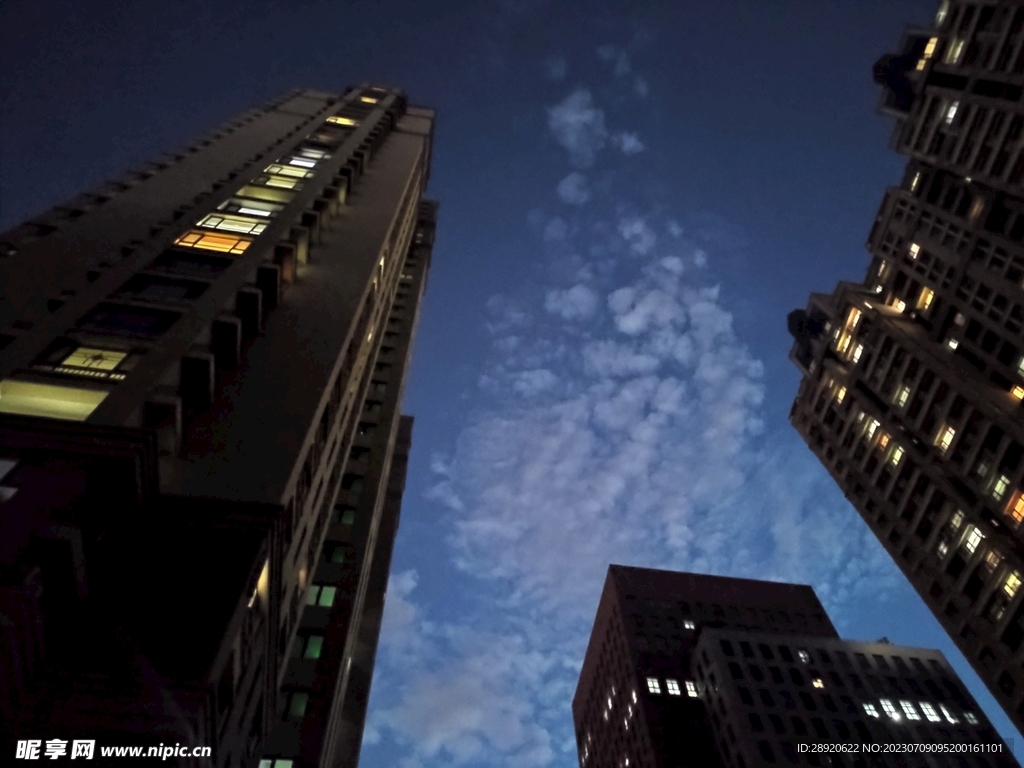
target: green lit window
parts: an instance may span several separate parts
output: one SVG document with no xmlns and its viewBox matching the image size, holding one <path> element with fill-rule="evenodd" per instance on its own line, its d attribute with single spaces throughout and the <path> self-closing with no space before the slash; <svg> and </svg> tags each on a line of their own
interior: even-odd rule
<svg viewBox="0 0 1024 768">
<path fill-rule="evenodd" d="M 357 121 L 351 118 L 342 116 L 332 116 L 327 118 L 327 122 L 339 125 L 348 126 L 354 126 L 358 124 Z"/>
<path fill-rule="evenodd" d="M 355 509 L 351 508 L 341 510 L 340 520 L 341 524 L 346 525 L 351 525 L 354 523 L 355 513 Z"/>
<path fill-rule="evenodd" d="M 323 636 L 316 635 L 308 636 L 305 646 L 303 657 L 307 659 L 319 659 L 321 655 L 324 640 Z"/>
<path fill-rule="evenodd" d="M 239 197 L 250 198 L 257 200 L 266 201 L 285 204 L 291 201 L 294 196 L 294 192 L 290 192 L 278 189 L 269 189 L 264 186 L 254 186 L 250 185 L 242 188 L 237 193 Z"/>
<path fill-rule="evenodd" d="M 6 413 L 78 421 L 84 421 L 109 394 L 105 391 L 76 388 L 7 379 L 0 382 L 0 413 Z"/>
<path fill-rule="evenodd" d="M 328 563 L 343 564 L 346 560 L 346 547 L 343 545 L 333 545 L 325 550 L 325 556 Z"/>
<path fill-rule="evenodd" d="M 328 607 L 333 606 L 337 591 L 335 586 L 314 585 L 309 588 L 307 595 L 307 605 L 313 606 Z"/>
<path fill-rule="evenodd" d="M 309 695 L 304 692 L 295 692 L 290 695 L 288 706 L 287 718 L 292 721 L 300 721 L 305 715 L 309 699 Z"/>
</svg>

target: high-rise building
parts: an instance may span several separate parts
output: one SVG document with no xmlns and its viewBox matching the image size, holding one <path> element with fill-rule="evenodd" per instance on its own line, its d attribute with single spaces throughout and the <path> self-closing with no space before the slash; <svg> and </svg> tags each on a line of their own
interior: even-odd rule
<svg viewBox="0 0 1024 768">
<path fill-rule="evenodd" d="M 813 294 L 806 309 L 791 313 L 788 324 L 796 340 L 790 356 L 803 376 L 790 418 L 795 426 L 1015 723 L 1024 725 L 1024 529 L 1024 410 L 1024 153 L 1021 140 L 1024 132 L 1024 2 L 983 3 L 943 2 L 931 27 L 907 29 L 897 55 L 884 56 L 875 66 L 875 80 L 883 86 L 880 110 L 895 119 L 892 145 L 910 158 L 901 183 L 887 190 L 867 243 L 872 259 L 863 282 L 841 282 L 832 294 Z"/>
<path fill-rule="evenodd" d="M 336 94 L 300 90 L 240 116 L 210 136 L 0 235 L 0 523 L 0 728 L 25 751 L 55 740 L 94 740 L 97 758 L 106 745 L 209 747 L 216 768 L 356 766 L 413 425 L 399 408 L 433 243 L 437 204 L 422 198 L 429 174 L 434 113 L 408 104 L 400 90 L 364 85 Z M 199 764 L 179 748 L 181 765 Z"/>
<path fill-rule="evenodd" d="M 763 766 L 814 765 L 856 768 L 910 766 L 977 768 L 1019 765 L 939 651 L 895 646 L 884 639 L 871 643 L 841 640 L 810 586 L 664 571 L 611 565 L 609 569 L 572 706 L 580 768 L 759 768 Z M 868 751 L 816 753 L 811 745 L 881 745 L 897 743 L 961 745 L 959 753 L 900 754 Z"/>
</svg>

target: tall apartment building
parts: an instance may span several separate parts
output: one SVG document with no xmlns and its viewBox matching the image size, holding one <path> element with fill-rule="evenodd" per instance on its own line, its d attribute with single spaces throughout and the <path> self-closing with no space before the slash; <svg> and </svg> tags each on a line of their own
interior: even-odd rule
<svg viewBox="0 0 1024 768">
<path fill-rule="evenodd" d="M 365 85 L 336 94 L 300 90 L 242 115 L 206 138 L 0 235 L 0 639 L 0 727 L 14 740 L 86 739 L 105 744 L 210 746 L 216 768 L 356 766 L 413 424 L 399 407 L 433 243 L 437 204 L 423 198 L 429 170 L 434 112 L 409 105 L 402 91 Z"/>
<path fill-rule="evenodd" d="M 898 54 L 883 57 L 875 67 L 875 80 L 882 85 L 881 111 L 895 119 L 892 146 L 910 157 L 901 184 L 887 190 L 867 244 L 873 257 L 863 282 L 843 282 L 830 294 L 813 294 L 806 309 L 791 313 L 789 323 L 796 340 L 790 356 L 803 375 L 790 419 L 1016 724 L 1024 724 L 1024 529 L 1024 409 L 1024 148 L 1024 2 L 994 3 L 943 2 L 931 27 L 907 29 Z"/>
<path fill-rule="evenodd" d="M 841 640 L 812 589 L 806 586 L 611 565 L 609 569 L 572 706 L 580 768 L 760 768 L 764 766 L 812 765 L 855 768 L 909 766 L 974 768 L 1019 766 L 939 651 L 896 646 L 884 640 L 872 643 Z M 956 754 L 813 753 L 811 744 L 882 744 L 897 743 L 977 744 L 982 751 Z"/>
</svg>

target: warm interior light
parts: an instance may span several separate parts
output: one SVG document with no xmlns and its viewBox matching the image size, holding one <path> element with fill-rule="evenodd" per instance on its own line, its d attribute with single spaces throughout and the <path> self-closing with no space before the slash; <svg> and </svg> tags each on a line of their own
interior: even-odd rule
<svg viewBox="0 0 1024 768">
<path fill-rule="evenodd" d="M 1024 399 L 1024 388 L 1018 385 L 1013 387 L 1011 391 L 1012 396 L 1019 400 Z"/>
<path fill-rule="evenodd" d="M 2 380 L 0 384 L 0 412 L 30 416 L 37 416 L 76 421 L 84 421 L 99 405 L 109 393 L 105 391 L 85 389 L 14 380 Z"/>
</svg>

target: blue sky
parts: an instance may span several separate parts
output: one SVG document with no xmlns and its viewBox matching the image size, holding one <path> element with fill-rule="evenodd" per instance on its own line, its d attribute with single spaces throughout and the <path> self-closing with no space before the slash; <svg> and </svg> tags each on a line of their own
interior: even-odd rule
<svg viewBox="0 0 1024 768">
<path fill-rule="evenodd" d="M 14 223 L 295 86 L 335 89 L 366 79 L 393 83 L 438 112 L 431 195 L 441 201 L 438 236 L 405 408 L 416 417 L 413 452 L 361 762 L 364 766 L 567 766 L 576 764 L 569 705 L 606 568 L 612 562 L 811 583 L 844 636 L 942 648 L 1005 737 L 1018 736 L 924 606 L 786 421 L 799 376 L 789 361 L 785 314 L 842 279 L 860 279 L 869 261 L 863 246 L 886 185 L 898 181 L 905 160 L 887 150 L 891 123 L 876 114 L 870 64 L 895 46 L 905 23 L 926 23 L 936 7 L 928 0 L 809 0 L 634 3 L 537 0 L 419 4 L 394 2 L 92 3 L 10 0 L 0 8 L 5 70 L 0 83 L 0 228 Z"/>
</svg>

